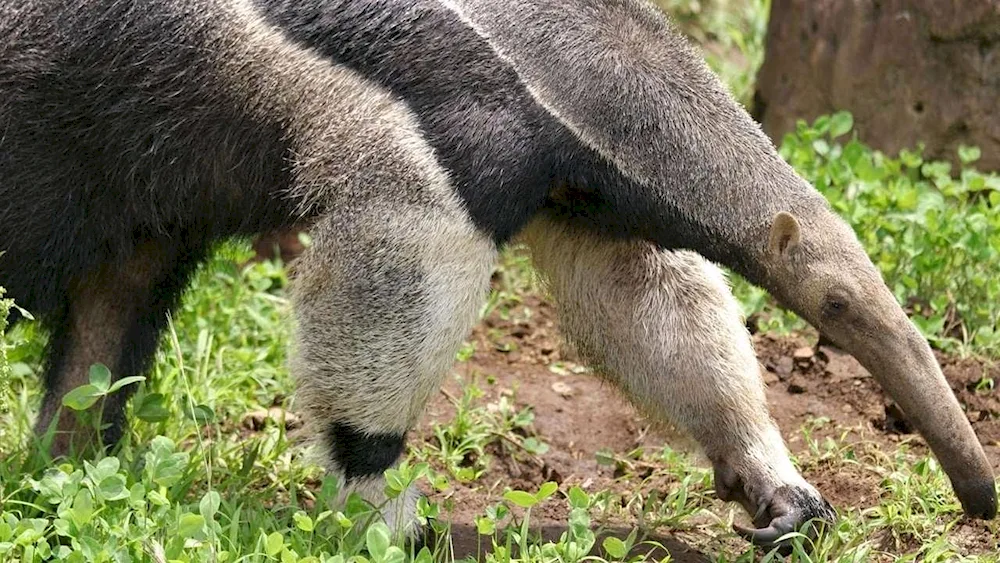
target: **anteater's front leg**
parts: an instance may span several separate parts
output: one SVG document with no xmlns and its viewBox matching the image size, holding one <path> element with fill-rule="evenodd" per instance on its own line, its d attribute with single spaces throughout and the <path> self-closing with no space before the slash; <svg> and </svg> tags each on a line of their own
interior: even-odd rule
<svg viewBox="0 0 1000 563">
<path fill-rule="evenodd" d="M 390 526 L 411 536 L 417 533 L 413 519 L 415 495 L 411 492 L 386 504 L 383 472 L 394 465 L 403 451 L 406 432 L 416 423 L 430 395 L 437 390 L 463 339 L 471 329 L 486 293 L 496 254 L 494 243 L 475 229 L 444 184 L 407 194 L 407 188 L 387 187 L 385 197 L 376 197 L 338 208 L 312 229 L 313 244 L 295 263 L 297 274 L 295 297 L 298 322 L 298 352 L 293 367 L 299 380 L 298 399 L 326 450 L 328 469 L 341 477 L 345 494 L 355 491 L 381 510 Z"/>
<path fill-rule="evenodd" d="M 804 480 L 792 464 L 778 429 L 769 415 L 758 364 L 739 309 L 720 271 L 695 253 L 665 251 L 641 241 L 610 241 L 563 220 L 541 218 L 532 223 L 521 236 L 531 248 L 535 263 L 548 278 L 559 306 L 562 330 L 588 360 L 647 414 L 681 427 L 700 443 L 716 470 L 716 489 L 721 499 L 739 501 L 753 518 L 758 530 L 743 530 L 744 535 L 766 545 L 812 517 L 833 518 L 832 509 L 816 490 Z"/>
</svg>

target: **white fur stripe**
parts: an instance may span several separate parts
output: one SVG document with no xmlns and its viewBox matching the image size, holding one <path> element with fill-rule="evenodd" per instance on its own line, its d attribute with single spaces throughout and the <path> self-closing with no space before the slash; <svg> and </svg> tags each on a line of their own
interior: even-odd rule
<svg viewBox="0 0 1000 563">
<path fill-rule="evenodd" d="M 469 27 L 488 43 L 497 57 L 507 63 L 517 75 L 520 84 L 525 88 L 535 101 L 559 123 L 572 133 L 583 145 L 593 150 L 603 158 L 614 165 L 623 175 L 643 185 L 650 185 L 652 180 L 648 177 L 639 174 L 625 165 L 613 152 L 606 150 L 604 144 L 576 124 L 564 117 L 550 100 L 554 97 L 542 87 L 534 85 L 525 80 L 525 76 L 518 64 L 494 41 L 489 33 L 472 19 L 461 6 L 452 0 L 439 0 L 440 4 L 453 12 Z"/>
</svg>

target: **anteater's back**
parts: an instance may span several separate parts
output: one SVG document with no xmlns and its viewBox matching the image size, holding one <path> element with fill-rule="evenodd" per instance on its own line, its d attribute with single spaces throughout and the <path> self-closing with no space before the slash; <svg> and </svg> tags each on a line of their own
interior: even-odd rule
<svg viewBox="0 0 1000 563">
<path fill-rule="evenodd" d="M 282 115 L 253 107 L 247 77 L 238 77 L 238 67 L 258 64 L 251 52 L 244 62 L 232 59 L 248 45 L 238 45 L 244 8 L 228 0 L 119 1 L 115 0 L 4 0 L 0 5 L 0 252 L 0 283 L 23 305 L 38 314 L 58 308 L 74 279 L 96 264 L 122 261 L 141 240 L 163 240 L 197 247 L 216 236 L 267 227 L 282 222 L 289 211 L 269 194 L 287 182 L 283 161 L 286 124 Z"/>
</svg>

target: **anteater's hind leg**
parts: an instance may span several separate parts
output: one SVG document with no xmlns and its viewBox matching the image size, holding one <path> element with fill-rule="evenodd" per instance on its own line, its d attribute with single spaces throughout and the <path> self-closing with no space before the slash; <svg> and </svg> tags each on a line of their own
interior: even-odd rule
<svg viewBox="0 0 1000 563">
<path fill-rule="evenodd" d="M 149 242 L 138 245 L 130 256 L 121 263 L 101 266 L 73 281 L 66 305 L 45 321 L 51 330 L 48 359 L 45 377 L 46 393 L 35 433 L 44 434 L 58 412 L 59 418 L 50 452 L 56 457 L 93 447 L 97 438 L 94 427 L 82 424 L 74 412 L 61 407 L 63 396 L 71 390 L 89 382 L 89 367 L 96 362 L 107 365 L 115 378 L 145 374 L 151 364 L 167 314 L 175 305 L 193 270 L 205 253 L 201 247 L 187 248 L 173 241 Z M 93 407 L 103 411 L 102 422 L 106 427 L 101 438 L 104 446 L 113 446 L 119 441 L 125 428 L 124 407 L 132 385 Z"/>
<path fill-rule="evenodd" d="M 341 207 L 315 225 L 311 233 L 314 242 L 296 262 L 295 306 L 298 323 L 298 352 L 292 364 L 299 383 L 296 397 L 324 450 L 330 471 L 342 479 L 344 497 L 354 490 L 381 510 L 388 524 L 396 530 L 410 536 L 418 532 L 413 523 L 415 496 L 411 490 L 398 499 L 386 504 L 383 472 L 395 464 L 404 449 L 405 434 L 417 421 L 428 399 L 438 388 L 464 338 L 471 329 L 486 293 L 495 257 L 495 245 L 473 227 L 460 205 L 440 183 L 414 195 L 396 187 L 383 190 L 386 199 L 359 201 Z"/>
<path fill-rule="evenodd" d="M 832 518 L 832 511 L 816 490 L 801 477 L 791 462 L 781 436 L 768 411 L 758 364 L 737 304 L 720 271 L 695 253 L 664 251 L 642 241 L 610 241 L 570 221 L 544 217 L 535 220 L 521 236 L 531 248 L 535 263 L 548 278 L 559 306 L 562 329 L 580 352 L 637 405 L 650 415 L 680 427 L 698 441 L 716 468 L 716 489 L 722 499 L 740 501 L 762 529 L 773 523 L 774 528 L 753 538 L 766 543 L 812 517 Z"/>
</svg>

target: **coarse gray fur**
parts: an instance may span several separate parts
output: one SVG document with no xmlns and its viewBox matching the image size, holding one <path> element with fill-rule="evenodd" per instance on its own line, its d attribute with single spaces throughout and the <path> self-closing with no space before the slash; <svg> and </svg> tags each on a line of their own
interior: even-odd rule
<svg viewBox="0 0 1000 563">
<path fill-rule="evenodd" d="M 442 0 L 479 32 L 513 66 L 534 98 L 587 145 L 644 188 L 631 205 L 646 221 L 644 237 L 665 247 L 676 246 L 668 216 L 657 221 L 657 210 L 672 210 L 694 235 L 692 249 L 739 272 L 765 288 L 863 363 L 910 417 L 941 461 L 967 514 L 992 519 L 997 511 L 994 475 L 981 446 L 924 339 L 896 301 L 848 225 L 833 213 L 824 199 L 783 161 L 752 119 L 725 92 L 719 81 L 672 31 L 667 21 L 651 4 L 629 0 L 512 0 L 500 4 L 484 0 Z M 597 224 L 614 222 L 597 209 L 589 219 Z M 772 536 L 777 529 L 768 529 L 756 537 Z"/>
<path fill-rule="evenodd" d="M 1 277 L 15 298 L 42 317 L 53 334 L 46 399 L 38 425 L 42 432 L 56 416 L 63 393 L 86 382 L 88 367 L 97 361 L 109 365 L 116 377 L 144 372 L 164 321 L 197 261 L 216 238 L 310 220 L 315 244 L 299 262 L 295 298 L 300 327 L 296 372 L 301 381 L 300 403 L 318 425 L 349 424 L 360 436 L 372 431 L 402 437 L 453 358 L 485 295 L 496 252 L 492 240 L 475 228 L 407 108 L 376 85 L 289 42 L 243 0 L 154 2 L 80 1 L 0 3 L 0 217 Z M 62 453 L 89 440 L 70 416 L 61 413 L 52 451 Z M 345 490 L 365 487 L 366 479 L 357 478 Z M 137 338 L 146 355 L 137 358 L 133 346 Z"/>
<path fill-rule="evenodd" d="M 818 194 L 783 162 L 757 127 L 653 7 L 631 0 L 442 0 L 301 0 L 81 0 L 0 2 L 0 248 L 0 281 L 53 332 L 41 429 L 51 422 L 62 394 L 85 381 L 87 365 L 101 360 L 120 377 L 146 370 L 165 317 L 213 240 L 309 222 L 314 242 L 296 267 L 298 401 L 327 447 L 329 467 L 375 504 L 384 501 L 380 474 L 400 455 L 405 434 L 446 371 L 485 293 L 497 246 L 518 232 L 552 286 L 570 340 L 643 411 L 690 431 L 714 463 L 720 497 L 739 501 L 755 518 L 749 538 L 767 544 L 809 518 L 833 516 L 822 496 L 795 471 L 765 404 L 758 369 L 739 311 L 713 261 L 732 267 L 768 289 L 862 361 L 911 416 L 943 463 L 968 513 L 988 518 L 995 514 L 992 472 L 926 344 L 906 318 L 851 232 Z M 391 524 L 412 534 L 413 494 L 382 508 Z M 60 417 L 56 450 L 68 448 L 81 431 Z"/>
</svg>

